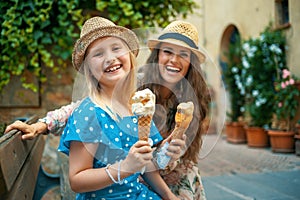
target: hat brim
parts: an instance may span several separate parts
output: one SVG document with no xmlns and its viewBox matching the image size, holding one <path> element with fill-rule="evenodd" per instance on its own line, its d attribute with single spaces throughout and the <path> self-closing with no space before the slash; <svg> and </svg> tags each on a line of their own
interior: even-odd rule
<svg viewBox="0 0 300 200">
<path fill-rule="evenodd" d="M 204 63 L 206 58 L 205 54 L 199 50 L 194 48 L 193 48 L 184 42 L 176 39 L 169 38 L 167 39 L 162 40 L 152 39 L 148 40 L 147 44 L 150 49 L 151 50 L 157 48 L 159 43 L 167 43 L 172 44 L 183 47 L 190 49 L 199 59 L 201 63 Z"/>
<path fill-rule="evenodd" d="M 85 53 L 90 44 L 96 40 L 101 38 L 108 37 L 116 37 L 121 39 L 126 43 L 130 50 L 131 51 L 133 52 L 135 56 L 137 56 L 139 51 L 139 42 L 137 37 L 134 32 L 124 27 L 118 26 L 107 26 L 109 27 L 104 27 L 96 29 L 90 32 L 79 39 L 77 41 L 74 46 L 72 57 L 72 59 L 73 65 L 76 70 L 79 70 L 81 66 L 85 56 Z"/>
</svg>

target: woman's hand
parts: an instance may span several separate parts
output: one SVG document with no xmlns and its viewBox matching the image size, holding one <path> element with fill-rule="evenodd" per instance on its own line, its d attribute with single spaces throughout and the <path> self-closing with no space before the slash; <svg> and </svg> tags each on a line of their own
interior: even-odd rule
<svg viewBox="0 0 300 200">
<path fill-rule="evenodd" d="M 169 151 L 165 154 L 171 157 L 171 163 L 179 159 L 183 154 L 185 150 L 186 146 L 185 147 L 186 141 L 186 136 L 187 135 L 183 134 L 182 138 L 176 139 L 172 139 L 171 137 L 172 133 L 170 136 L 163 141 L 162 145 L 164 145 L 165 142 L 169 142 L 169 145 L 167 149 Z"/>
<path fill-rule="evenodd" d="M 23 133 L 22 138 L 24 140 L 30 140 L 47 131 L 47 124 L 42 122 L 38 122 L 30 125 L 20 121 L 15 121 L 15 122 L 11 124 L 6 127 L 5 133 L 7 133 L 12 130 L 15 129 L 16 129 L 22 132 Z"/>
<path fill-rule="evenodd" d="M 134 173 L 138 171 L 141 171 L 144 166 L 151 162 L 152 158 L 153 158 L 152 151 L 151 147 L 148 142 L 139 140 L 141 141 L 136 142 L 131 148 L 127 156 L 123 162 L 122 163 L 122 171 L 131 172 L 129 173 Z"/>
</svg>

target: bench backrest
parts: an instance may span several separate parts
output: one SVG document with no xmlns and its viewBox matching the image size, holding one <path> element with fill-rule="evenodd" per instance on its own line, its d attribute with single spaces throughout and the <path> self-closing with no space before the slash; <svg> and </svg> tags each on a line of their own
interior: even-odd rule
<svg viewBox="0 0 300 200">
<path fill-rule="evenodd" d="M 42 156 L 44 150 L 45 140 L 43 136 L 39 136 L 32 140 L 27 140 L 25 141 L 21 139 L 22 132 L 14 130 L 0 137 L 0 199 L 27 199 L 31 200 L 33 196 L 37 177 Z M 35 117 L 26 122 L 31 123 L 32 121 L 36 121 Z"/>
</svg>

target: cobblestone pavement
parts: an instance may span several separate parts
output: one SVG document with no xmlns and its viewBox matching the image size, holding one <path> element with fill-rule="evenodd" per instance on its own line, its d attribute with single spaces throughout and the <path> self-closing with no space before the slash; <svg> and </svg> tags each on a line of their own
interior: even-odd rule
<svg viewBox="0 0 300 200">
<path fill-rule="evenodd" d="M 270 148 L 251 148 L 246 145 L 248 144 L 232 144 L 227 142 L 225 136 L 211 135 L 207 135 L 204 139 L 203 148 L 199 165 L 205 190 L 206 190 L 207 200 L 225 200 L 264 199 L 268 200 L 270 199 L 283 200 L 287 199 L 294 200 L 300 199 L 300 157 L 293 153 L 286 154 L 280 153 L 273 153 Z"/>
<path fill-rule="evenodd" d="M 293 153 L 286 154 L 280 153 L 273 153 L 270 148 L 251 148 L 246 145 L 248 144 L 232 144 L 227 142 L 225 136 L 211 135 L 206 135 L 204 138 L 203 150 L 200 156 L 201 158 L 199 165 L 202 177 L 209 176 L 225 175 L 229 174 L 244 173 L 253 173 L 273 171 L 292 170 L 296 169 L 300 170 L 300 156 L 297 156 Z"/>
</svg>

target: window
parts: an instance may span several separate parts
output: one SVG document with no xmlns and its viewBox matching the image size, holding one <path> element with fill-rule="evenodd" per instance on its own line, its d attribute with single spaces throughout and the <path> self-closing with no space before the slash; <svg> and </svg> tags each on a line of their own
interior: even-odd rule
<svg viewBox="0 0 300 200">
<path fill-rule="evenodd" d="M 290 26 L 289 19 L 289 4 L 288 0 L 275 0 L 275 16 L 276 26 L 279 28 L 283 28 L 288 27 Z"/>
</svg>

